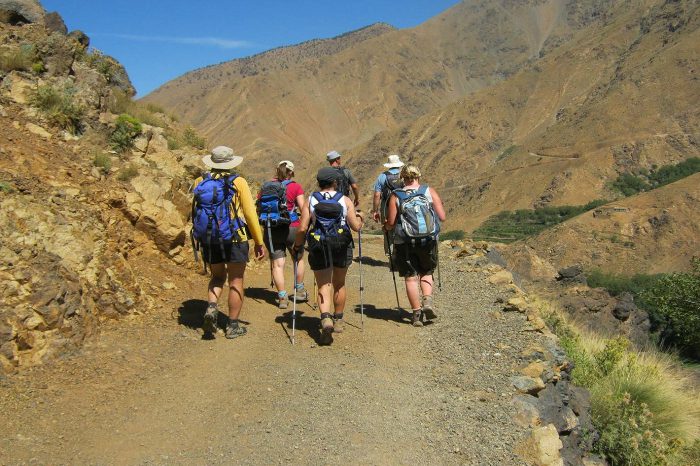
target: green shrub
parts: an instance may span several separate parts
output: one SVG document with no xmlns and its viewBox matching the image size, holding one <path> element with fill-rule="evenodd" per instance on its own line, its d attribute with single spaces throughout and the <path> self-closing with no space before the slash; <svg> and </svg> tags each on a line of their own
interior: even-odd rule
<svg viewBox="0 0 700 466">
<path fill-rule="evenodd" d="M 654 310 L 654 315 L 666 324 L 663 330 L 664 342 L 669 343 L 680 349 L 685 354 L 700 361 L 700 257 L 692 260 L 693 270 L 689 273 L 676 273 L 660 278 L 655 285 L 646 290 L 641 294 Z"/>
<path fill-rule="evenodd" d="M 142 126 L 139 120 L 127 114 L 120 114 L 116 121 L 115 127 L 110 137 L 110 143 L 114 149 L 120 152 L 124 152 L 133 147 L 134 140 L 142 131 Z"/>
<path fill-rule="evenodd" d="M 0 182 L 0 192 L 5 193 L 11 193 L 15 191 L 14 187 L 9 183 L 7 182 Z"/>
<path fill-rule="evenodd" d="M 650 170 L 641 170 L 637 173 L 626 173 L 619 175 L 617 179 L 610 184 L 611 188 L 619 192 L 625 196 L 629 196 L 654 189 L 679 180 L 689 176 L 700 171 L 700 158 L 693 157 L 676 164 L 663 166 L 659 168 L 655 166 Z"/>
<path fill-rule="evenodd" d="M 606 200 L 594 200 L 584 205 L 576 206 L 568 206 L 546 207 L 530 210 L 504 211 L 490 217 L 475 230 L 473 234 L 474 239 L 481 240 L 495 240 L 508 243 L 534 235 L 552 226 L 567 220 L 606 203 Z"/>
<path fill-rule="evenodd" d="M 126 167 L 121 169 L 117 177 L 121 181 L 128 181 L 132 179 L 138 175 L 138 167 L 132 163 Z"/>
<path fill-rule="evenodd" d="M 105 55 L 98 50 L 91 50 L 82 56 L 83 61 L 90 67 L 101 73 L 106 78 L 107 82 L 112 82 L 118 69 L 117 63 L 110 57 Z"/>
<path fill-rule="evenodd" d="M 108 173 L 111 169 L 112 163 L 111 157 L 107 154 L 99 153 L 95 155 L 93 161 L 93 165 L 99 168 L 101 168 L 104 173 Z"/>
<path fill-rule="evenodd" d="M 442 233 L 440 233 L 440 239 L 443 240 L 460 240 L 465 238 L 466 237 L 466 233 L 464 231 L 460 230 L 453 230 Z"/>
<path fill-rule="evenodd" d="M 15 71 L 31 71 L 33 66 L 37 61 L 37 56 L 35 47 L 26 44 L 19 47 L 16 47 L 0 51 L 0 71 L 6 72 Z"/>
<path fill-rule="evenodd" d="M 594 447 L 595 451 L 605 456 L 612 465 L 637 465 L 692 464 L 683 462 L 697 453 L 694 448 L 698 434 L 697 419 L 700 407 L 696 396 L 688 391 L 683 378 L 679 376 L 677 366 L 668 357 L 654 353 L 637 353 L 633 351 L 629 342 L 623 337 L 603 341 L 580 333 L 556 312 L 543 316 L 560 338 L 560 342 L 574 365 L 571 375 L 573 382 L 589 389 L 591 393 L 591 414 L 594 425 L 601 435 Z"/>
<path fill-rule="evenodd" d="M 29 97 L 29 103 L 38 108 L 51 124 L 60 128 L 68 131 L 72 134 L 78 134 L 82 128 L 82 121 L 85 112 L 83 107 L 74 102 L 75 89 L 69 86 L 62 89 L 58 89 L 48 85 L 44 85 L 38 87 Z"/>
<path fill-rule="evenodd" d="M 183 139 L 185 144 L 193 148 L 200 149 L 206 149 L 206 139 L 199 136 L 193 128 L 189 127 L 184 130 L 183 135 Z"/>
<path fill-rule="evenodd" d="M 175 137 L 171 135 L 166 135 L 167 146 L 169 150 L 176 150 L 181 148 L 182 147 L 182 143 Z"/>
</svg>

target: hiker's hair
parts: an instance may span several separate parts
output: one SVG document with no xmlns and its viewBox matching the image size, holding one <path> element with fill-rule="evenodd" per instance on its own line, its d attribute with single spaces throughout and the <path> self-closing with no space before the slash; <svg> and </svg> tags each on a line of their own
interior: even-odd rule
<svg viewBox="0 0 700 466">
<path fill-rule="evenodd" d="M 285 180 L 289 177 L 293 176 L 294 172 L 287 167 L 286 163 L 282 163 L 277 166 L 276 171 L 276 178 L 281 181 Z"/>
<path fill-rule="evenodd" d="M 337 187 L 338 181 L 337 183 L 337 179 L 332 179 L 334 180 L 330 180 L 318 181 L 318 185 L 320 189 L 324 189 L 332 187 Z"/>
<path fill-rule="evenodd" d="M 411 181 L 415 180 L 420 179 L 421 173 L 419 169 L 415 165 L 411 165 L 407 164 L 402 167 L 400 173 L 400 178 L 405 181 Z"/>
</svg>

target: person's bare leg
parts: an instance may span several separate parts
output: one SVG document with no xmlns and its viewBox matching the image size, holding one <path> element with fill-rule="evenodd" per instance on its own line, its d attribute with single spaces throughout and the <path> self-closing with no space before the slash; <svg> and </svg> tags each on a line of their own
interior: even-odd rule
<svg viewBox="0 0 700 466">
<path fill-rule="evenodd" d="M 332 281 L 333 275 L 333 268 L 330 267 L 326 269 L 314 271 L 318 289 L 318 294 L 317 298 L 321 315 L 321 324 L 322 328 L 321 337 L 319 343 L 324 344 L 329 344 L 332 342 L 333 322 L 331 315 Z"/>
<path fill-rule="evenodd" d="M 208 288 L 208 302 L 210 303 L 217 304 L 222 292 L 223 287 L 226 282 L 226 265 L 222 263 L 220 264 L 211 264 L 209 267 L 211 272 L 211 276 Z"/>
<path fill-rule="evenodd" d="M 432 275 L 424 275 L 420 277 L 420 286 L 422 294 L 422 309 L 425 316 L 429 319 L 433 319 L 437 318 L 433 304 L 432 296 L 434 283 Z"/>
<path fill-rule="evenodd" d="M 333 317 L 334 325 L 334 333 L 342 333 L 344 330 L 344 326 L 343 315 L 346 302 L 346 289 L 345 282 L 348 268 L 333 268 L 333 277 L 332 281 L 333 285 L 333 293 L 334 313 Z"/>
<path fill-rule="evenodd" d="M 229 318 L 232 320 L 238 320 L 239 318 L 243 303 L 244 294 L 243 293 L 243 281 L 246 264 L 244 263 L 230 263 L 227 265 L 228 273 L 228 282 L 229 286 L 228 301 Z"/>
<path fill-rule="evenodd" d="M 421 315 L 421 304 L 419 286 L 419 276 L 411 276 L 409 277 L 405 277 L 405 284 L 407 295 L 412 311 L 412 322 L 414 326 L 422 326 Z"/>
<path fill-rule="evenodd" d="M 278 293 L 285 290 L 285 282 L 284 273 L 285 257 L 280 257 L 282 258 L 272 259 L 272 273 L 273 281 Z"/>
</svg>

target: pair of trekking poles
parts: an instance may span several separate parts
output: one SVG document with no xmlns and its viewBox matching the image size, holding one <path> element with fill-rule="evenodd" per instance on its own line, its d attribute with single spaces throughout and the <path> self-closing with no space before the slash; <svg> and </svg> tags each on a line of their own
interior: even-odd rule
<svg viewBox="0 0 700 466">
<path fill-rule="evenodd" d="M 360 300 L 361 322 L 361 330 L 364 331 L 364 301 L 363 297 L 364 287 L 362 261 L 362 228 L 358 232 L 358 254 L 360 281 Z M 298 259 L 294 256 L 293 263 L 294 287 L 295 291 L 293 299 L 292 322 L 291 344 L 295 346 L 296 311 L 297 303 L 296 289 L 297 291 L 297 281 Z M 317 299 L 318 293 L 316 280 L 314 276 L 314 294 Z M 395 287 L 396 286 L 395 279 L 394 280 Z M 397 294 L 397 301 L 398 299 L 398 292 Z"/>
</svg>

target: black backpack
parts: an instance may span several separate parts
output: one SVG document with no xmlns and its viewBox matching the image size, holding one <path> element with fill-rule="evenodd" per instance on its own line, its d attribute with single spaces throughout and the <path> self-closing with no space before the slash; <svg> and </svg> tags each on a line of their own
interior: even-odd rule
<svg viewBox="0 0 700 466">
<path fill-rule="evenodd" d="M 299 219 L 297 211 L 289 211 L 287 204 L 286 188 L 293 181 L 289 180 L 280 181 L 276 180 L 266 182 L 262 185 L 258 202 L 259 221 L 262 226 L 272 227 L 285 226 Z"/>
<path fill-rule="evenodd" d="M 352 238 L 349 227 L 344 223 L 343 194 L 338 192 L 333 196 L 324 196 L 324 194 L 319 192 L 314 192 L 311 196 L 318 201 L 314 208 L 314 223 L 310 229 L 308 234 L 309 240 L 309 250 L 322 248 L 325 254 L 327 250 L 330 255 L 331 250 L 347 246 L 352 242 Z"/>
<path fill-rule="evenodd" d="M 341 193 L 345 196 L 349 196 L 350 192 L 350 174 L 347 168 L 341 167 L 333 167 L 338 171 L 337 182 L 337 192 Z"/>
<path fill-rule="evenodd" d="M 400 172 L 396 173 L 392 173 L 388 170 L 382 173 L 387 177 L 381 187 L 380 204 L 380 214 L 382 219 L 386 219 L 387 207 L 387 203 L 390 196 L 395 190 L 403 188 L 404 184 L 400 177 Z"/>
</svg>

